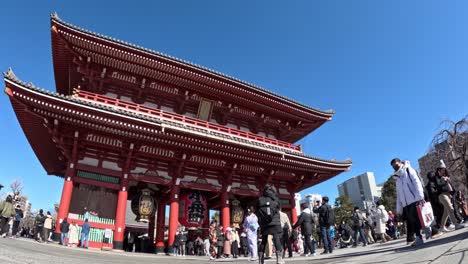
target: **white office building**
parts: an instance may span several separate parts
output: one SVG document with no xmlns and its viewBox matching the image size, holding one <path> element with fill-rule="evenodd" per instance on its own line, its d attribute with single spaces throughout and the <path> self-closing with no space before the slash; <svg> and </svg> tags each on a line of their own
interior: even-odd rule
<svg viewBox="0 0 468 264">
<path fill-rule="evenodd" d="M 381 186 L 379 189 L 376 184 L 373 172 L 367 172 L 360 175 L 354 177 L 338 185 L 338 191 L 340 196 L 346 195 L 350 198 L 351 202 L 362 209 L 366 209 L 377 199 L 381 197 Z"/>
</svg>

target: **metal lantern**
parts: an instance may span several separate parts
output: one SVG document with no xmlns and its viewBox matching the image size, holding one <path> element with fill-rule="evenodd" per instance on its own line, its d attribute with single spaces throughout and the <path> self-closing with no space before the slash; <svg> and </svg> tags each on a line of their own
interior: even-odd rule
<svg viewBox="0 0 468 264">
<path fill-rule="evenodd" d="M 207 201 L 205 197 L 199 192 L 189 192 L 182 194 L 180 199 L 179 208 L 179 221 L 183 226 L 188 227 L 198 227 L 203 225 L 207 220 L 208 216 Z"/>
<path fill-rule="evenodd" d="M 231 222 L 234 228 L 239 228 L 241 223 L 242 223 L 244 216 L 244 211 L 240 205 L 240 201 L 236 200 L 233 200 L 231 203 Z"/>
<path fill-rule="evenodd" d="M 144 222 L 148 222 L 150 217 L 154 216 L 155 210 L 155 202 L 152 196 L 151 195 L 151 190 L 147 189 L 143 189 L 140 193 L 139 195 L 135 196 L 132 200 L 131 205 L 133 213 L 137 216 L 135 220 L 138 221 Z"/>
</svg>

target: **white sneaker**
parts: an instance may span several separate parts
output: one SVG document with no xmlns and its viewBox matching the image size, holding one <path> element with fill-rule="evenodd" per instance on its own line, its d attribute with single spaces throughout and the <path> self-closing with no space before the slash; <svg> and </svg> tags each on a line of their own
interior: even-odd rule
<svg viewBox="0 0 468 264">
<path fill-rule="evenodd" d="M 442 232 L 446 233 L 449 232 L 453 231 L 446 228 L 447 227 L 443 227 L 439 230 Z"/>
<path fill-rule="evenodd" d="M 312 256 L 316 256 L 316 253 L 313 253 Z"/>
<path fill-rule="evenodd" d="M 465 227 L 465 225 L 460 223 L 461 224 L 456 224 L 455 226 L 455 230 L 461 229 Z"/>
<path fill-rule="evenodd" d="M 451 224 L 448 226 L 448 229 L 455 229 L 455 225 Z"/>
</svg>

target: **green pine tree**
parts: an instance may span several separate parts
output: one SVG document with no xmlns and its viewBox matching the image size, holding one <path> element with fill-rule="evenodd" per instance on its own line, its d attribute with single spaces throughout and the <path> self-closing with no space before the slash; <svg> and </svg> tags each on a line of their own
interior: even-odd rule
<svg viewBox="0 0 468 264">
<path fill-rule="evenodd" d="M 389 211 L 395 212 L 396 202 L 396 184 L 395 180 L 391 177 L 389 177 L 389 178 L 384 184 L 382 190 L 382 202 L 388 212 Z"/>
<path fill-rule="evenodd" d="M 335 220 L 337 224 L 339 224 L 343 221 L 348 222 L 350 219 L 355 205 L 351 202 L 348 196 L 344 195 L 337 198 L 336 198 L 335 202 L 335 206 L 334 211 L 335 209 Z"/>
</svg>

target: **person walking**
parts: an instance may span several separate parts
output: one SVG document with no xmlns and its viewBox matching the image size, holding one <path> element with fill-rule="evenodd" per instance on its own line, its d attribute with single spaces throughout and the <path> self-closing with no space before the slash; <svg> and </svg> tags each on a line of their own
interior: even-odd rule
<svg viewBox="0 0 468 264">
<path fill-rule="evenodd" d="M 248 215 L 245 219 L 243 226 L 246 231 L 250 255 L 250 261 L 257 261 L 258 259 L 257 235 L 258 227 L 259 229 L 258 219 L 255 213 L 255 208 L 251 205 L 248 210 Z"/>
<path fill-rule="evenodd" d="M 76 247 L 79 241 L 78 240 L 78 228 L 75 221 L 73 220 L 71 225 L 69 227 L 69 233 L 68 238 L 69 236 L 68 246 L 72 247 Z"/>
<path fill-rule="evenodd" d="M 47 211 L 44 222 L 43 235 L 44 242 L 48 243 L 49 241 L 49 236 L 51 232 L 52 228 L 52 217 L 50 212 L 48 211 Z"/>
<path fill-rule="evenodd" d="M 232 253 L 232 231 L 231 227 L 227 227 L 225 232 L 224 234 L 224 238 L 225 236 L 223 247 L 224 245 L 223 252 L 224 257 L 230 257 Z"/>
<path fill-rule="evenodd" d="M 13 204 L 13 197 L 10 195 L 8 195 L 5 200 L 5 201 L 0 202 L 0 236 L 5 238 L 8 233 L 9 229 L 9 222 L 11 217 L 15 216 L 15 212 Z"/>
<path fill-rule="evenodd" d="M 266 245 L 268 239 L 268 235 L 272 235 L 273 243 L 275 247 L 276 251 L 276 258 L 278 264 L 283 264 L 285 263 L 282 257 L 282 251 L 283 251 L 280 239 L 282 231 L 281 226 L 279 210 L 280 212 L 280 204 L 278 196 L 276 191 L 273 186 L 267 184 L 264 189 L 262 195 L 259 199 L 257 203 L 257 210 L 260 226 L 262 237 L 262 241 L 260 249 L 260 263 L 263 264 L 264 262 L 265 245 Z"/>
<path fill-rule="evenodd" d="M 293 255 L 292 250 L 292 245 L 290 240 L 292 229 L 289 219 L 288 215 L 280 210 L 280 221 L 282 229 L 282 234 L 281 243 L 283 247 L 283 259 L 285 256 L 286 248 L 288 249 L 288 253 L 290 259 Z"/>
<path fill-rule="evenodd" d="M 441 230 L 444 232 L 449 232 L 450 230 L 446 228 L 447 219 L 449 217 L 456 230 L 464 228 L 464 225 L 459 223 L 455 216 L 454 212 L 454 208 L 452 202 L 452 196 L 455 192 L 445 165 L 441 159 L 439 166 L 436 171 L 436 183 L 439 195 L 438 197 L 440 202 L 443 206 L 444 212 L 443 210 L 443 215 L 441 221 Z"/>
<path fill-rule="evenodd" d="M 385 210 L 385 206 L 379 201 L 377 201 L 376 206 L 377 204 L 377 208 L 375 212 L 376 228 L 376 233 L 380 235 L 381 239 L 381 242 L 384 243 L 391 239 L 387 234 L 386 231 L 386 225 L 389 218 L 388 212 Z"/>
<path fill-rule="evenodd" d="M 305 204 L 301 204 L 301 213 L 299 217 L 297 222 L 294 224 L 292 228 L 295 229 L 300 226 L 301 228 L 301 233 L 303 234 L 304 238 L 304 254 L 306 257 L 310 256 L 314 256 L 316 255 L 315 250 L 315 245 L 312 243 L 311 238 L 312 237 L 314 221 L 311 213 L 310 209 L 307 204 L 303 203 Z M 290 252 L 289 256 L 292 257 L 292 252 Z"/>
<path fill-rule="evenodd" d="M 363 242 L 363 246 L 367 246 L 367 241 L 365 237 L 365 235 L 362 228 L 365 220 L 359 209 L 359 207 L 354 207 L 354 211 L 352 215 L 353 225 L 354 237 L 353 235 L 354 240 L 354 244 L 353 247 L 357 247 L 358 243 L 358 232 L 360 235 L 361 241 Z"/>
<path fill-rule="evenodd" d="M 45 219 L 45 217 L 41 208 L 35 218 L 35 232 L 34 237 L 38 242 L 42 242 L 45 238 L 41 237 L 43 236 L 43 231 Z"/>
<path fill-rule="evenodd" d="M 223 231 L 223 227 L 220 225 L 219 225 L 216 230 L 217 243 L 216 244 L 217 250 L 217 254 L 216 258 L 222 258 L 224 254 L 224 250 L 223 250 L 225 238 Z"/>
<path fill-rule="evenodd" d="M 60 241 L 62 245 L 67 246 L 68 244 L 68 236 L 69 228 L 70 224 L 68 222 L 66 216 L 60 224 L 60 230 L 61 234 Z"/>
<path fill-rule="evenodd" d="M 436 174 L 432 171 L 427 174 L 427 177 L 428 181 L 425 187 L 427 195 L 432 207 L 434 216 L 436 221 L 436 225 L 438 230 L 442 227 L 441 224 L 444 211 L 444 208 L 439 199 L 439 193 L 437 183 Z"/>
<path fill-rule="evenodd" d="M 424 194 L 422 185 L 419 177 L 417 173 L 410 165 L 409 161 L 402 162 L 399 158 L 393 158 L 390 163 L 394 170 L 393 178 L 396 183 L 396 192 L 397 196 L 396 203 L 396 208 L 397 214 L 403 214 L 404 219 L 406 219 L 408 233 L 407 242 L 410 235 L 415 234 L 416 236 L 416 241 L 411 245 L 416 246 L 422 245 L 424 242 L 421 233 L 421 226 L 416 207 L 422 202 L 424 201 Z"/>
<path fill-rule="evenodd" d="M 22 209 L 21 211 L 21 207 L 18 203 L 15 208 L 15 214 L 12 231 L 12 237 L 18 237 L 18 235 L 20 223 L 24 216 Z"/>
<path fill-rule="evenodd" d="M 332 243 L 332 247 L 334 250 L 336 243 L 335 239 L 336 237 L 336 228 L 335 224 L 332 224 L 330 227 L 330 236 Z"/>
<path fill-rule="evenodd" d="M 248 257 L 249 255 L 249 241 L 247 237 L 247 232 L 245 228 L 244 227 L 244 231 L 241 233 L 240 238 L 240 245 L 242 249 L 242 254 L 245 256 L 243 257 Z"/>
<path fill-rule="evenodd" d="M 330 233 L 330 226 L 335 222 L 333 210 L 329 204 L 328 206 L 329 199 L 326 195 L 322 199 L 322 203 L 319 208 L 316 206 L 313 211 L 315 213 L 319 215 L 319 223 L 321 236 L 323 240 L 323 244 L 324 250 L 321 254 L 328 254 L 333 252 L 333 248 Z"/>
<path fill-rule="evenodd" d="M 185 230 L 180 230 L 178 235 L 176 237 L 177 242 L 178 240 L 179 254 L 179 255 L 185 257 L 186 255 L 186 250 L 187 236 L 184 231 Z"/>
<path fill-rule="evenodd" d="M 87 218 L 85 220 L 82 227 L 81 232 L 81 247 L 84 248 L 88 249 L 89 245 L 89 241 L 90 225 Z M 86 241 L 86 245 L 85 243 Z"/>
<path fill-rule="evenodd" d="M 232 252 L 233 258 L 238 258 L 239 254 L 240 242 L 240 240 L 237 229 L 236 228 L 232 228 L 231 234 L 232 234 L 231 242 L 232 246 Z"/>
</svg>

